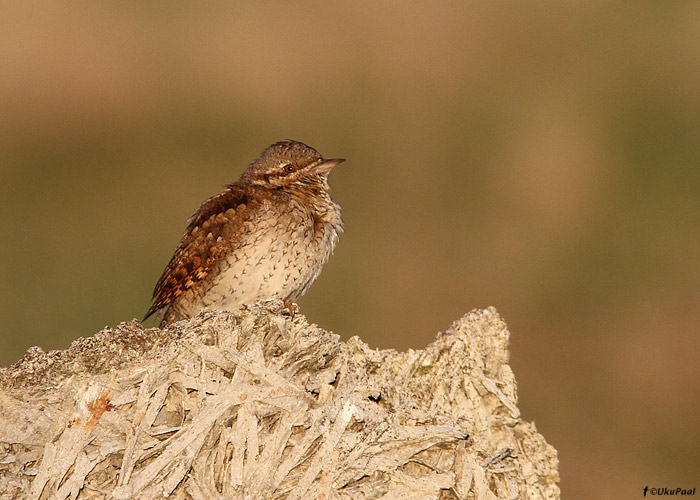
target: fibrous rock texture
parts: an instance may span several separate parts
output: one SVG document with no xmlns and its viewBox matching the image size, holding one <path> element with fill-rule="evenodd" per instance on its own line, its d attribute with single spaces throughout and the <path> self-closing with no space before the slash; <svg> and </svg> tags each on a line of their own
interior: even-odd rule
<svg viewBox="0 0 700 500">
<path fill-rule="evenodd" d="M 0 370 L 0 498 L 5 499 L 230 499 L 559 499 L 557 455 L 532 425 L 519 418 L 514 375 L 508 365 L 508 330 L 494 308 L 468 313 L 422 351 L 372 350 L 356 336 L 343 343 L 338 336 L 309 324 L 299 312 L 293 318 L 280 300 L 249 305 L 234 313 L 208 311 L 164 329 L 145 329 L 135 320 L 75 341 L 68 350 L 45 353 L 34 347 L 15 365 Z"/>
</svg>

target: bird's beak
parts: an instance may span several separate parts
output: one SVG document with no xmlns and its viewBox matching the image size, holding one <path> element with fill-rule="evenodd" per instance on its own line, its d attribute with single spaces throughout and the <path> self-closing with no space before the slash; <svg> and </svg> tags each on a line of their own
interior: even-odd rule
<svg viewBox="0 0 700 500">
<path fill-rule="evenodd" d="M 312 168 L 312 174 L 327 174 L 336 166 L 345 161 L 345 159 L 327 159 L 323 160 Z"/>
</svg>

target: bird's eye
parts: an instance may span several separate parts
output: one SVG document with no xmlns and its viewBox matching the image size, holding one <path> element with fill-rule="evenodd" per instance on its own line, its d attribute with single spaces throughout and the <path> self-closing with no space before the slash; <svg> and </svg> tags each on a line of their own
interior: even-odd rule
<svg viewBox="0 0 700 500">
<path fill-rule="evenodd" d="M 288 164 L 284 166 L 284 170 L 289 173 L 291 173 L 295 171 L 295 167 L 291 164 Z"/>
</svg>

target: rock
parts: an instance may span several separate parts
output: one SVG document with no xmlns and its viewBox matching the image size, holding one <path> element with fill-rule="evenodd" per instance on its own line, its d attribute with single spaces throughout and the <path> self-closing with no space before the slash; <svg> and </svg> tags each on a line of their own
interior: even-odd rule
<svg viewBox="0 0 700 500">
<path fill-rule="evenodd" d="M 372 350 L 356 336 L 346 341 L 309 323 L 299 312 L 292 319 L 281 301 L 271 300 L 249 305 L 234 313 L 208 311 L 164 329 L 145 329 L 135 320 L 75 341 L 68 350 L 45 353 L 34 347 L 17 364 L 0 370 L 0 498 L 154 499 L 166 496 L 178 499 L 247 498 L 251 499 L 364 498 L 403 499 L 559 499 L 557 453 L 518 412 L 515 379 L 508 363 L 508 328 L 493 308 L 470 312 L 423 350 Z"/>
</svg>

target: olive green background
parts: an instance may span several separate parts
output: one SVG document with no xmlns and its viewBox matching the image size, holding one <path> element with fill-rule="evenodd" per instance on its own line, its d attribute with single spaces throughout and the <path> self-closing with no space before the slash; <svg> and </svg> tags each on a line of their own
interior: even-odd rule
<svg viewBox="0 0 700 500">
<path fill-rule="evenodd" d="M 560 452 L 563 497 L 586 499 L 642 498 L 643 487 L 700 487 L 700 41 L 700 3 L 691 1 L 483 2 L 442 0 L 431 2 L 155 2 L 5 3 L 0 16 L 0 274 L 0 364 L 10 364 L 31 345 L 60 350 L 74 339 L 144 314 L 152 289 L 192 213 L 203 200 L 231 181 L 270 143 L 287 138 L 305 141 L 328 157 L 348 158 L 331 176 L 332 194 L 343 207 L 346 231 L 324 272 L 299 305 L 310 320 L 347 338 L 357 334 L 374 347 L 420 348 L 469 310 L 494 305 L 510 325 L 512 359 L 523 413 Z"/>
</svg>

